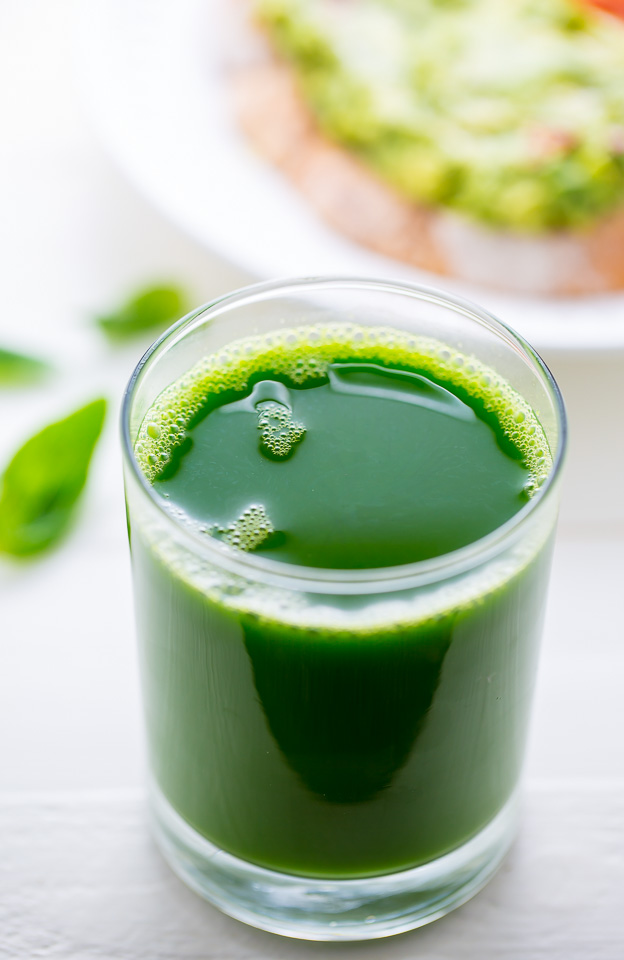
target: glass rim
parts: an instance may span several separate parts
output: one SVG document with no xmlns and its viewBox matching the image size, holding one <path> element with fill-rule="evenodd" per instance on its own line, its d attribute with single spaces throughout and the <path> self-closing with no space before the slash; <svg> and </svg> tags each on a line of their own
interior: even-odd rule
<svg viewBox="0 0 624 960">
<path fill-rule="evenodd" d="M 247 579 L 277 581 L 299 588 L 360 587 L 387 582 L 393 583 L 426 584 L 459 575 L 501 552 L 514 536 L 550 497 L 559 477 L 567 448 L 567 419 L 563 398 L 551 371 L 535 349 L 517 332 L 493 314 L 471 301 L 433 287 L 409 282 L 352 276 L 332 275 L 280 279 L 251 284 L 220 296 L 194 309 L 168 328 L 148 348 L 137 364 L 125 389 L 121 410 L 122 451 L 124 462 L 140 489 L 164 520 L 173 527 L 195 554 L 202 554 L 214 565 L 231 571 Z M 554 405 L 559 431 L 559 442 L 550 473 L 540 488 L 518 512 L 488 534 L 456 550 L 431 558 L 400 565 L 371 568 L 339 569 L 304 566 L 258 556 L 232 547 L 210 536 L 203 536 L 175 518 L 145 476 L 135 456 L 130 429 L 133 400 L 144 371 L 167 349 L 213 314 L 217 315 L 244 304 L 270 299 L 271 295 L 313 289 L 347 289 L 355 287 L 379 292 L 394 293 L 446 307 L 479 323 L 522 354 L 542 382 Z"/>
</svg>

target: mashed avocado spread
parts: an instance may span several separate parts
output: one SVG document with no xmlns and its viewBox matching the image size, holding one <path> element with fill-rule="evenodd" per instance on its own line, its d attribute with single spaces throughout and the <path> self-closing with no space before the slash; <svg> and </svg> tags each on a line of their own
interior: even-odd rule
<svg viewBox="0 0 624 960">
<path fill-rule="evenodd" d="M 444 205 L 495 226 L 524 232 L 580 227 L 600 218 L 624 202 L 624 23 L 573 0 L 256 0 L 256 13 L 278 52 L 292 63 L 305 98 L 323 132 L 349 149 L 405 197 L 430 204 Z"/>
</svg>

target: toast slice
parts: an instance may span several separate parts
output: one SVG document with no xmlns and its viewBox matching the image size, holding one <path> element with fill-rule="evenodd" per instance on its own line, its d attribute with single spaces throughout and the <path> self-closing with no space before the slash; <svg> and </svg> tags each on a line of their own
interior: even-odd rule
<svg viewBox="0 0 624 960">
<path fill-rule="evenodd" d="M 265 56 L 255 56 L 247 63 L 238 63 L 232 73 L 234 107 L 241 126 L 256 150 L 285 174 L 331 226 L 358 243 L 387 256 L 430 271 L 508 291 L 537 295 L 562 295 L 595 293 L 624 288 L 624 207 L 587 229 L 559 231 L 527 236 L 489 228 L 440 207 L 427 207 L 406 199 L 381 180 L 348 151 L 329 141 L 321 132 L 299 92 L 293 71 L 267 51 Z"/>
</svg>

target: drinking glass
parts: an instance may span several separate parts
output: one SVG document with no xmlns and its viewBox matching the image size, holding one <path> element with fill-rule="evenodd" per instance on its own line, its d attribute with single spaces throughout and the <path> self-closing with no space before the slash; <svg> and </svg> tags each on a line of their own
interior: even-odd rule
<svg viewBox="0 0 624 960">
<path fill-rule="evenodd" d="M 145 354 L 130 380 L 123 407 L 124 466 L 144 704 L 151 773 L 150 796 L 154 834 L 165 857 L 187 885 L 227 913 L 257 927 L 306 940 L 358 940 L 401 932 L 438 918 L 474 895 L 494 875 L 513 839 L 517 821 L 518 791 L 550 565 L 565 441 L 565 413 L 557 385 L 541 359 L 523 339 L 482 308 L 457 297 L 413 284 L 351 278 L 319 278 L 265 283 L 234 292 L 194 311 L 167 331 Z M 347 339 L 355 324 L 384 329 L 378 336 L 391 340 L 397 333 L 429 338 L 445 362 L 485 367 L 504 379 L 534 410 L 549 444 L 553 465 L 546 479 L 514 516 L 488 535 L 454 552 L 394 568 L 339 570 L 302 567 L 240 551 L 200 532 L 158 494 L 142 473 L 134 451 L 141 424 L 164 390 L 202 359 L 244 338 L 329 322 L 342 325 Z"/>
</svg>

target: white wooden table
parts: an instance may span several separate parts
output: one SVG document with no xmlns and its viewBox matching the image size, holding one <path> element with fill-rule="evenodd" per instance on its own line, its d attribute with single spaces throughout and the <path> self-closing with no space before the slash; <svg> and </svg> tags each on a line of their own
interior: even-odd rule
<svg viewBox="0 0 624 960">
<path fill-rule="evenodd" d="M 0 344 L 39 351 L 58 364 L 57 378 L 36 389 L 0 393 L 0 463 L 37 426 L 102 392 L 112 400 L 109 419 L 79 523 L 60 549 L 34 564 L 0 567 L 2 630 L 0 645 L 0 957 L 24 960 L 255 960 L 343 955 L 355 958 L 459 960 L 622 960 L 624 954 L 624 546 L 623 355 L 546 355 L 564 391 L 570 414 L 572 438 L 525 782 L 525 816 L 520 840 L 499 876 L 474 901 L 430 927 L 389 941 L 337 946 L 298 943 L 255 931 L 224 917 L 183 888 L 162 862 L 147 834 L 143 809 L 143 751 L 116 418 L 120 394 L 142 346 L 111 350 L 89 326 L 89 315 L 110 306 L 143 282 L 174 276 L 188 285 L 197 303 L 248 279 L 197 246 L 154 213 L 117 174 L 82 120 L 71 85 L 71 2 L 67 0 L 2 0 L 0 7 Z"/>
</svg>

